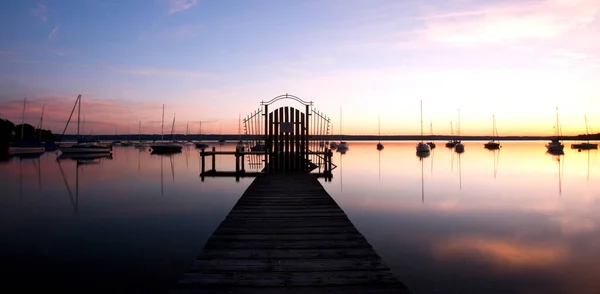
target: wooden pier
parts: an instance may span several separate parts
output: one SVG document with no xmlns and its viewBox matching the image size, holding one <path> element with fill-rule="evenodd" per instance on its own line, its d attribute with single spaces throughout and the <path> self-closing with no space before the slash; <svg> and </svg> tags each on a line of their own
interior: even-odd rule
<svg viewBox="0 0 600 294">
<path fill-rule="evenodd" d="M 406 287 L 394 277 L 390 270 L 314 176 L 306 173 L 282 173 L 272 172 L 257 177 L 209 239 L 201 253 L 171 292 L 172 294 L 195 293 L 399 293 L 409 293 Z"/>
</svg>

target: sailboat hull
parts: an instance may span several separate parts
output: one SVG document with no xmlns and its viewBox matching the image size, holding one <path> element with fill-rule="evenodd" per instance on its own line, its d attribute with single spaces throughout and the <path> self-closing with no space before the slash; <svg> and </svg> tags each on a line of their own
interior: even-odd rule
<svg viewBox="0 0 600 294">
<path fill-rule="evenodd" d="M 59 148 L 59 152 L 67 154 L 78 153 L 110 153 L 111 149 L 107 147 L 85 147 L 73 146 L 71 147 Z"/>
<path fill-rule="evenodd" d="M 484 144 L 484 147 L 491 150 L 492 149 L 499 149 L 500 147 L 500 143 L 496 142 L 489 142 Z"/>
<path fill-rule="evenodd" d="M 592 149 L 598 149 L 598 144 L 592 143 L 579 143 L 577 144 L 572 144 L 571 147 L 573 149 L 589 150 Z"/>
<path fill-rule="evenodd" d="M 46 150 L 45 149 L 44 147 L 9 147 L 9 154 L 13 155 L 22 154 L 31 154 L 42 153 Z"/>
<path fill-rule="evenodd" d="M 151 145 L 152 153 L 158 154 L 173 153 L 177 153 L 182 151 L 182 146 L 177 144 L 162 144 L 160 145 Z"/>
</svg>

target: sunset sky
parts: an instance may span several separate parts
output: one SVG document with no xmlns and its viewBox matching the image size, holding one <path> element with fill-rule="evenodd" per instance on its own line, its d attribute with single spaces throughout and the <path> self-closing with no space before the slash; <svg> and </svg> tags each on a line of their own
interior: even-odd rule
<svg viewBox="0 0 600 294">
<path fill-rule="evenodd" d="M 244 116 L 259 108 L 259 104 L 285 92 L 314 102 L 317 109 L 330 115 L 338 134 L 341 107 L 343 111 L 343 132 L 347 134 L 377 134 L 377 117 L 381 117 L 381 134 L 419 134 L 419 101 L 423 99 L 423 117 L 428 134 L 431 120 L 435 134 L 448 134 L 460 107 L 462 135 L 491 135 L 492 114 L 496 115 L 499 135 L 551 135 L 557 106 L 564 135 L 585 133 L 584 114 L 588 117 L 591 131 L 600 133 L 600 0 L 481 1 L 477 0 L 428 1 L 322 0 L 205 1 L 201 0 L 25 0 L 1 2 L 0 10 L 0 116 L 20 123 L 23 100 L 27 96 L 26 122 L 36 125 L 45 104 L 45 126 L 60 134 L 78 94 L 83 96 L 83 112 L 86 118 L 85 132 L 100 134 L 135 133 L 141 120 L 144 133 L 160 133 L 161 107 L 166 103 L 165 120 L 169 130 L 174 112 L 177 120 L 176 132 L 185 133 L 188 120 L 193 133 L 198 132 L 198 121 L 203 120 L 203 133 L 237 133 L 238 115 Z"/>
</svg>

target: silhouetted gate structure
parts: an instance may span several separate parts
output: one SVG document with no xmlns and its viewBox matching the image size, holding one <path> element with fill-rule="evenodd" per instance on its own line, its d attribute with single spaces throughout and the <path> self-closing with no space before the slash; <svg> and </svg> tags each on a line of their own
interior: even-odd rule
<svg viewBox="0 0 600 294">
<path fill-rule="evenodd" d="M 331 179 L 331 170 L 337 167 L 331 162 L 332 154 L 329 145 L 325 140 L 328 136 L 331 129 L 330 119 L 320 112 L 313 108 L 313 102 L 307 102 L 293 95 L 285 94 L 276 97 L 266 102 L 261 102 L 261 108 L 247 116 L 243 121 L 245 133 L 243 140 L 239 142 L 235 152 L 207 151 L 202 151 L 201 156 L 213 156 L 213 169 L 204 173 L 204 163 L 202 175 L 210 176 L 231 175 L 232 172 L 215 172 L 214 167 L 214 155 L 234 154 L 242 159 L 241 166 L 237 161 L 234 176 L 245 176 L 253 175 L 257 173 L 246 173 L 245 169 L 244 158 L 248 158 L 248 166 L 254 169 L 262 168 L 260 173 L 271 172 L 300 172 L 309 173 L 319 168 L 319 175 Z M 289 106 L 280 106 L 270 110 L 274 103 L 286 99 L 293 100 L 301 104 L 300 109 Z"/>
</svg>

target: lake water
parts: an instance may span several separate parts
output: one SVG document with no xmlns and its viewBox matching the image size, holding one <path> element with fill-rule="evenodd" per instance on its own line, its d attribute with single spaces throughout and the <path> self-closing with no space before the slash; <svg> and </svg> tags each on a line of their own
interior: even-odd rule
<svg viewBox="0 0 600 294">
<path fill-rule="evenodd" d="M 501 151 L 484 150 L 482 142 L 465 142 L 465 152 L 459 155 L 440 142 L 428 158 L 421 160 L 415 155 L 414 142 L 386 142 L 384 151 L 376 151 L 375 142 L 350 142 L 350 149 L 346 154 L 334 153 L 335 168 L 332 182 L 320 181 L 396 275 L 414 293 L 600 293 L 600 161 L 597 150 L 579 152 L 565 147 L 565 156 L 546 155 L 544 142 L 504 142 Z M 57 160 L 56 154 L 49 152 L 38 158 L 13 158 L 0 164 L 0 253 L 5 281 L 0 287 L 18 286 L 24 291 L 36 288 L 85 293 L 99 291 L 137 293 L 161 293 L 176 281 L 202 249 L 203 245 L 251 182 L 253 178 L 206 178 L 203 183 L 199 177 L 200 163 L 198 149 L 185 147 L 182 153 L 170 156 L 151 155 L 148 151 L 127 147 L 114 147 L 113 158 L 79 163 L 71 159 Z M 217 169 L 234 170 L 234 158 L 230 156 L 217 157 Z M 216 149 L 233 150 L 236 146 L 227 144 Z"/>
</svg>

